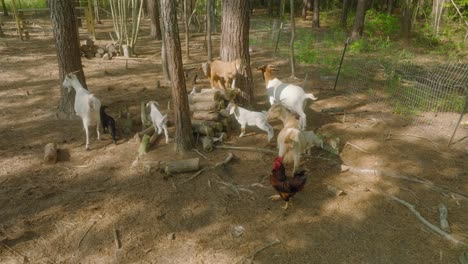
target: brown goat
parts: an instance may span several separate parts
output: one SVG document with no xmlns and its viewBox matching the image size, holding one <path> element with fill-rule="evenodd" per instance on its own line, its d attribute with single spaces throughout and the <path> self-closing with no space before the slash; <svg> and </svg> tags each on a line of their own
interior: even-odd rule
<svg viewBox="0 0 468 264">
<path fill-rule="evenodd" d="M 241 63 L 241 59 L 237 59 L 230 62 L 224 62 L 219 60 L 215 60 L 211 62 L 203 63 L 201 68 L 210 81 L 212 89 L 216 87 L 226 89 L 226 84 L 230 88 L 234 88 L 235 84 L 235 79 L 237 74 L 242 72 Z"/>
</svg>

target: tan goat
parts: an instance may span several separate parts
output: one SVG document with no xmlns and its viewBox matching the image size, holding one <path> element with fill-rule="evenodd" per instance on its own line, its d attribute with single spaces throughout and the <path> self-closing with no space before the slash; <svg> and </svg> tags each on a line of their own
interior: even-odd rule
<svg viewBox="0 0 468 264">
<path fill-rule="evenodd" d="M 301 156 L 304 151 L 307 144 L 306 140 L 303 133 L 300 128 L 300 124 L 293 113 L 289 112 L 281 103 L 276 103 L 271 106 L 268 112 L 268 119 L 280 119 L 283 123 L 283 127 L 279 133 L 277 139 L 278 151 L 278 156 L 282 157 L 285 164 L 294 164 L 293 173 L 298 170 Z"/>
<path fill-rule="evenodd" d="M 242 72 L 241 63 L 241 59 L 237 59 L 230 62 L 224 62 L 219 60 L 215 60 L 211 62 L 203 63 L 201 68 L 210 81 L 212 88 L 216 88 L 216 84 L 220 88 L 226 89 L 227 88 L 235 88 L 235 79 L 237 74 Z"/>
</svg>

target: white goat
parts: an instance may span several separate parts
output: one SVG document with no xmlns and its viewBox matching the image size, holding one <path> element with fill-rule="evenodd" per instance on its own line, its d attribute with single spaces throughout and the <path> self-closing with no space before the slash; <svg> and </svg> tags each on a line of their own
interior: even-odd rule
<svg viewBox="0 0 468 264">
<path fill-rule="evenodd" d="M 312 147 L 319 147 L 323 149 L 324 145 L 324 143 L 322 137 L 312 131 L 302 131 L 303 134 L 305 139 L 306 145 L 304 149 L 305 153 L 306 151 L 308 155 L 309 154 Z"/>
<path fill-rule="evenodd" d="M 268 119 L 280 119 L 283 123 L 283 127 L 279 133 L 277 138 L 278 150 L 278 156 L 283 158 L 284 163 L 293 163 L 294 165 L 293 172 L 295 172 L 299 169 L 301 155 L 304 151 L 307 144 L 303 132 L 299 127 L 300 126 L 298 121 L 293 114 L 286 109 L 281 103 L 274 103 L 268 112 Z"/>
<path fill-rule="evenodd" d="M 241 133 L 239 137 L 243 137 L 245 134 L 245 129 L 247 125 L 252 126 L 256 126 L 260 129 L 266 131 L 268 135 L 268 142 L 273 138 L 274 132 L 273 128 L 267 121 L 267 116 L 266 112 L 258 112 L 250 111 L 241 107 L 237 106 L 237 104 L 232 103 L 227 107 L 230 108 L 229 113 L 230 115 L 234 115 L 236 119 L 241 126 Z"/>
<path fill-rule="evenodd" d="M 97 139 L 100 140 L 100 135 L 99 128 L 101 124 L 100 115 L 101 101 L 92 94 L 82 86 L 77 77 L 74 73 L 70 73 L 65 76 L 63 83 L 63 85 L 69 93 L 72 87 L 75 91 L 75 97 L 74 108 L 76 115 L 80 116 L 82 120 L 86 136 L 86 149 L 89 150 L 89 126 L 96 122 Z"/>
<path fill-rule="evenodd" d="M 296 112 L 299 116 L 300 127 L 303 131 L 306 127 L 306 116 L 304 112 L 304 102 L 306 99 L 317 100 L 317 98 L 311 93 L 305 93 L 303 89 L 296 85 L 284 83 L 276 78 L 273 79 L 271 72 L 276 70 L 275 66 L 269 65 L 256 68 L 261 71 L 262 71 L 264 80 L 266 85 L 267 93 L 269 97 L 270 103 L 272 105 L 276 102 L 280 102 L 287 108 L 292 111 Z"/>
<path fill-rule="evenodd" d="M 146 107 L 151 107 L 151 110 L 150 114 L 151 120 L 155 129 L 155 131 L 159 136 L 164 130 L 166 144 L 170 143 L 169 142 L 169 138 L 167 126 L 167 114 L 163 115 L 162 114 L 158 109 L 159 108 L 156 107 L 160 105 L 155 101 L 151 101 L 146 104 Z"/>
</svg>

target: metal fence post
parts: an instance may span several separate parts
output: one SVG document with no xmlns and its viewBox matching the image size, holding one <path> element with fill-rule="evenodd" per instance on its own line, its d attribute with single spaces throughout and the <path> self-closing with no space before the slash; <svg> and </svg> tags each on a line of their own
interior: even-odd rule
<svg viewBox="0 0 468 264">
<path fill-rule="evenodd" d="M 352 38 L 348 37 L 345 43 L 345 44 L 342 55 L 340 62 L 339 67 L 335 81 L 333 90 L 335 91 L 336 89 L 337 84 L 339 76 L 342 66 L 343 61 L 347 47 L 349 44 L 351 39 Z"/>
<path fill-rule="evenodd" d="M 448 143 L 448 147 L 450 146 L 458 128 L 461 121 L 462 120 L 467 108 L 468 104 L 468 90 L 466 87 L 464 90 L 465 95 L 464 102 L 464 106 L 462 110 L 461 114 L 456 126 L 450 139 Z"/>
</svg>

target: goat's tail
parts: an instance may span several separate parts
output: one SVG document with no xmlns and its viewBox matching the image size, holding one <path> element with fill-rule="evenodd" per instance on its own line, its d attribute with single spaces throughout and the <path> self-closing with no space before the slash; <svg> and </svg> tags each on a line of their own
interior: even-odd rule
<svg viewBox="0 0 468 264">
<path fill-rule="evenodd" d="M 306 93 L 306 97 L 312 100 L 316 100 L 319 99 L 315 97 L 312 93 L 308 93 L 307 95 Z"/>
</svg>

